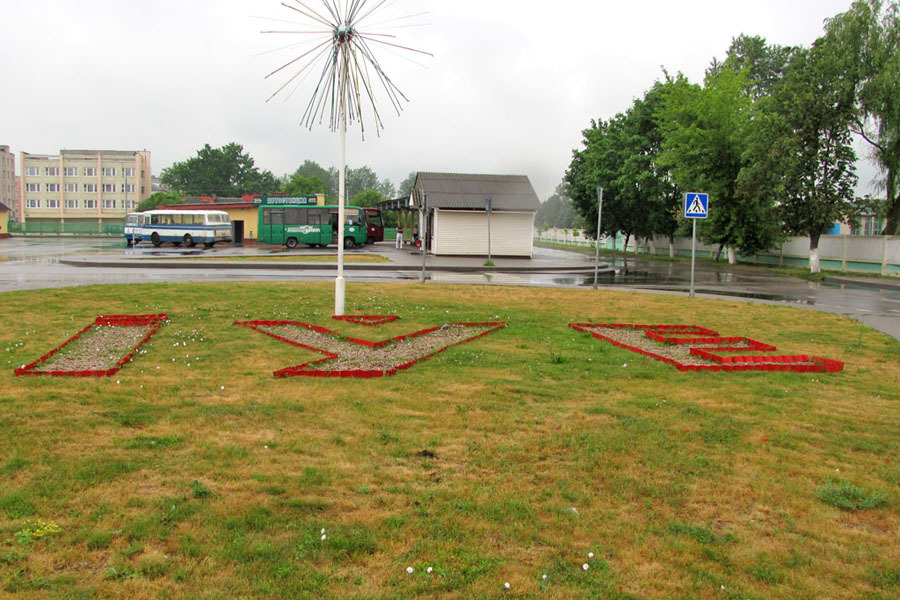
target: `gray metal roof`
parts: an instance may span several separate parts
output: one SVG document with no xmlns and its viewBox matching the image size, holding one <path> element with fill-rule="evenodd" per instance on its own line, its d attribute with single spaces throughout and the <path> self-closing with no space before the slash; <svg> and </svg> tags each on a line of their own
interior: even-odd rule
<svg viewBox="0 0 900 600">
<path fill-rule="evenodd" d="M 422 193 L 427 193 L 427 203 L 429 208 L 458 209 L 485 209 L 485 199 L 490 197 L 492 210 L 516 210 L 535 211 L 539 208 L 540 202 L 527 176 L 521 175 L 498 175 L 418 172 L 411 200 L 417 205 L 421 201 Z"/>
</svg>

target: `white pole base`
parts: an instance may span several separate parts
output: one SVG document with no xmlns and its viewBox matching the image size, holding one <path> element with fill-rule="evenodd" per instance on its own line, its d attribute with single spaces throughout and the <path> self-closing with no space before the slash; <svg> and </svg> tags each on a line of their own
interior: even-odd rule
<svg viewBox="0 0 900 600">
<path fill-rule="evenodd" d="M 341 275 L 335 279 L 335 303 L 334 316 L 343 316 L 345 312 L 345 280 Z"/>
</svg>

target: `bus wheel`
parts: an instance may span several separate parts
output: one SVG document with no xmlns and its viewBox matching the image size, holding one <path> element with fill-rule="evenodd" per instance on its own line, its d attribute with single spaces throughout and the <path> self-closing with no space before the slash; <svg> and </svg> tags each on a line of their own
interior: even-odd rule
<svg viewBox="0 0 900 600">
<path fill-rule="evenodd" d="M 189 234 L 185 234 L 183 238 L 183 245 L 187 247 L 191 247 L 195 246 L 195 242 L 193 240 L 192 236 Z"/>
<path fill-rule="evenodd" d="M 355 247 L 355 243 L 352 237 L 345 237 L 344 240 L 344 248 L 347 249 L 351 249 Z"/>
<path fill-rule="evenodd" d="M 154 247 L 159 247 L 161 244 L 160 236 L 157 232 L 153 232 L 151 235 L 151 242 Z"/>
<path fill-rule="evenodd" d="M 298 247 L 298 240 L 294 237 L 288 237 L 285 244 L 288 249 L 294 249 Z"/>
</svg>

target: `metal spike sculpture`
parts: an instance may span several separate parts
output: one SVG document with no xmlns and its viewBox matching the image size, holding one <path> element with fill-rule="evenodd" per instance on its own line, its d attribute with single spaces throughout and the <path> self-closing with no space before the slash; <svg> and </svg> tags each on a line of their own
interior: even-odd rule
<svg viewBox="0 0 900 600">
<path fill-rule="evenodd" d="M 328 111 L 330 130 L 339 132 L 340 147 L 338 228 L 344 223 L 345 187 L 345 136 L 348 122 L 359 122 L 361 133 L 365 137 L 364 106 L 369 104 L 376 133 L 384 126 L 375 101 L 381 90 L 399 115 L 403 102 L 408 100 L 382 69 L 372 50 L 372 45 L 430 55 L 429 53 L 392 43 L 393 35 L 366 31 L 367 23 L 379 10 L 391 4 L 393 0 L 322 0 L 324 11 L 313 9 L 308 1 L 293 0 L 293 3 L 282 2 L 283 6 L 302 15 L 311 26 L 308 30 L 285 31 L 264 31 L 263 33 L 296 34 L 308 37 L 308 41 L 300 44 L 306 50 L 265 77 L 271 77 L 286 70 L 296 69 L 292 76 L 271 95 L 270 100 L 293 84 L 298 87 L 309 75 L 318 72 L 319 78 L 300 122 L 309 129 L 317 122 L 322 123 Z M 343 274 L 344 256 L 343 231 L 338 237 L 338 268 L 335 286 L 335 315 L 344 315 L 345 287 Z"/>
</svg>

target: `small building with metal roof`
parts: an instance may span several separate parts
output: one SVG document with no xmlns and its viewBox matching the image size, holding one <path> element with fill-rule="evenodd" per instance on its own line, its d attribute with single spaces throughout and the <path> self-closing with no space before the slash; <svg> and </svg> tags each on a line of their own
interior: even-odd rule
<svg viewBox="0 0 900 600">
<path fill-rule="evenodd" d="M 533 230 L 535 214 L 540 205 L 539 200 L 527 176 L 420 172 L 417 176 L 409 201 L 409 208 L 415 210 L 424 207 L 418 229 L 426 231 L 425 244 L 428 251 L 436 255 L 531 257 L 533 253 Z"/>
</svg>

